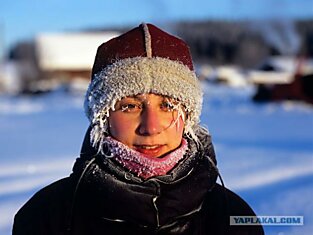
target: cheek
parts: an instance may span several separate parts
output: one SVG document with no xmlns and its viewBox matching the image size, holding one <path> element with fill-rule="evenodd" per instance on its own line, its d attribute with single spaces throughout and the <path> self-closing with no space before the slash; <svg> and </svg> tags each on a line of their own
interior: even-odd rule
<svg viewBox="0 0 313 235">
<path fill-rule="evenodd" d="M 166 114 L 162 116 L 163 123 L 165 128 L 175 129 L 175 131 L 179 133 L 183 131 L 184 127 L 184 116 L 181 116 L 185 114 L 172 113 L 174 114 L 168 114 L 164 113 Z"/>
<path fill-rule="evenodd" d="M 182 118 L 179 118 L 179 120 L 177 120 L 176 124 L 172 126 L 169 130 L 168 135 L 168 143 L 171 151 L 179 147 L 181 143 L 183 135 L 184 127 L 184 122 Z"/>
<path fill-rule="evenodd" d="M 184 121 L 182 117 L 180 117 L 176 122 L 174 127 L 176 132 L 177 132 L 178 135 L 182 135 L 184 129 L 184 125 L 185 125 Z"/>
<path fill-rule="evenodd" d="M 179 142 L 179 145 L 181 140 L 181 139 L 183 135 L 184 127 L 184 122 L 182 118 L 178 118 L 180 119 L 176 120 L 175 124 L 170 126 L 171 127 L 167 130 L 169 131 L 168 133 L 170 136 L 170 140 L 171 138 L 173 142 Z"/>
<path fill-rule="evenodd" d="M 125 117 L 125 115 L 122 115 L 118 113 L 114 113 L 112 112 L 109 117 L 109 130 L 111 135 L 117 139 L 122 139 L 122 137 L 129 133 L 132 128 L 133 125 L 130 125 L 134 122 L 130 122 L 129 118 Z"/>
</svg>

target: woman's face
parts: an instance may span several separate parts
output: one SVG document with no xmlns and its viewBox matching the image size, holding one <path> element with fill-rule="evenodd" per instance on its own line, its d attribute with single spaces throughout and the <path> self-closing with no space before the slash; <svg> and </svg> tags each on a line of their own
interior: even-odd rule
<svg viewBox="0 0 313 235">
<path fill-rule="evenodd" d="M 109 121 L 109 129 L 111 136 L 128 146 L 130 148 L 153 157 L 159 157 L 175 149 L 180 146 L 182 139 L 184 124 L 184 113 L 182 113 L 178 103 L 173 99 L 164 96 L 152 94 L 143 94 L 124 98 L 120 101 L 116 103 L 114 111 L 110 110 Z"/>
</svg>

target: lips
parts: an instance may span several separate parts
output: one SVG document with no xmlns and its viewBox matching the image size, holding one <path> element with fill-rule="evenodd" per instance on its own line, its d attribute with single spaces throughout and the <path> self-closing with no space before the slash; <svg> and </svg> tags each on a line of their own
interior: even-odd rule
<svg viewBox="0 0 313 235">
<path fill-rule="evenodd" d="M 147 155 L 153 157 L 158 157 L 162 150 L 165 145 L 134 145 L 135 149 L 135 150 L 139 152 Z"/>
</svg>

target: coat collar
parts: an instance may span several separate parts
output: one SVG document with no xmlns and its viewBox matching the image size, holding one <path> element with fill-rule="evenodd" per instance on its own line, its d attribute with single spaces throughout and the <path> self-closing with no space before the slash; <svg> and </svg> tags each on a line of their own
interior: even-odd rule
<svg viewBox="0 0 313 235">
<path fill-rule="evenodd" d="M 83 146 L 81 156 L 76 162 L 73 169 L 73 176 L 79 176 L 84 170 L 84 175 L 77 191 L 78 197 L 85 212 L 103 220 L 117 221 L 138 224 L 144 227 L 148 227 L 157 228 L 170 225 L 180 219 L 191 215 L 200 210 L 205 196 L 209 189 L 214 186 L 217 176 L 217 172 L 211 162 L 215 162 L 215 156 L 210 137 L 207 133 L 199 132 L 198 135 L 202 145 L 198 146 L 193 142 L 189 141 L 189 148 L 184 159 L 172 170 L 167 175 L 155 177 L 145 180 L 137 177 L 126 171 L 112 160 L 95 152 L 90 145 L 88 139 L 88 130 L 86 136 Z M 85 167 L 94 156 L 94 161 L 86 170 Z"/>
</svg>

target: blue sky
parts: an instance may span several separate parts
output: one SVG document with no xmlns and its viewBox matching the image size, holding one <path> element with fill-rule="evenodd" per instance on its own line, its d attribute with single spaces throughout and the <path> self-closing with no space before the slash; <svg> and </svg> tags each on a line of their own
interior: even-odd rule
<svg viewBox="0 0 313 235">
<path fill-rule="evenodd" d="M 155 23 L 155 24 L 175 20 L 225 19 L 231 20 L 242 19 L 265 19 L 274 18 L 283 19 L 306 18 L 313 18 L 313 0 L 148 0 L 88 0 L 22 0 L 18 1 L 6 0 L 2 0 L 0 7 L 0 51 L 20 40 L 31 39 L 40 32 L 56 32 L 68 30 L 72 30 L 85 29 L 91 27 L 100 27 L 121 25 L 134 26 L 143 21 Z"/>
</svg>

